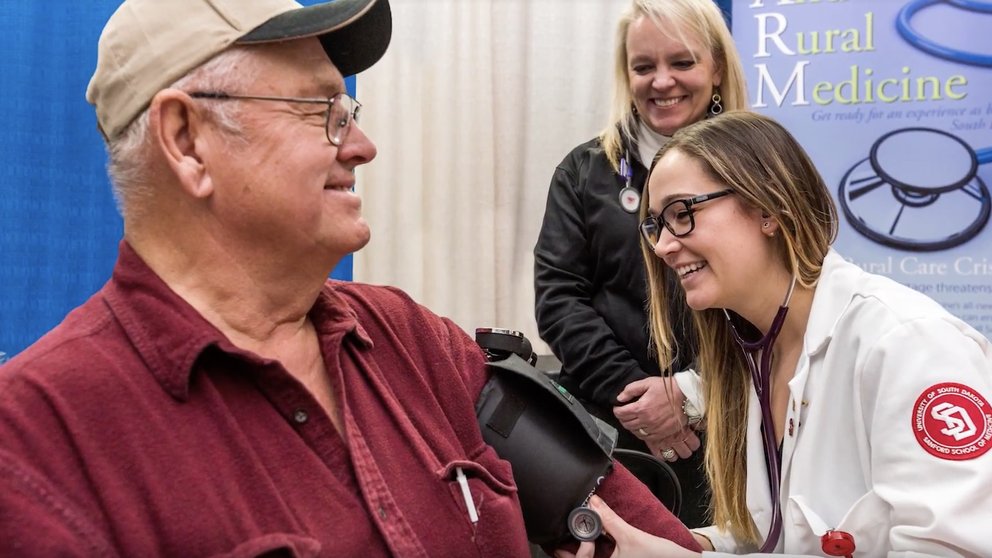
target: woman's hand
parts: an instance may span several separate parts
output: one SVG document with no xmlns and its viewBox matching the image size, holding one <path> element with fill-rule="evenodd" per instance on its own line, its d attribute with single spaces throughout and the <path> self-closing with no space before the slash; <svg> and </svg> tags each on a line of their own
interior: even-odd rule
<svg viewBox="0 0 992 558">
<path fill-rule="evenodd" d="M 617 398 L 622 405 L 614 407 L 613 411 L 621 425 L 647 444 L 653 455 L 668 461 L 687 458 L 700 447 L 700 440 L 694 431 L 686 425 L 688 420 L 683 411 L 682 404 L 684 396 L 677 382 L 671 377 L 652 377 L 632 382 L 627 385 Z"/>
<path fill-rule="evenodd" d="M 603 522 L 604 533 L 610 536 L 615 541 L 615 550 L 610 558 L 700 558 L 701 554 L 686 549 L 666 539 L 653 536 L 630 525 L 612 511 L 599 496 L 593 496 L 589 503 L 590 507 L 599 514 Z M 593 558 L 595 551 L 595 544 L 591 542 L 583 542 L 575 554 L 565 551 L 559 551 L 555 553 L 556 558 Z"/>
<path fill-rule="evenodd" d="M 644 440 L 653 456 L 668 461 L 675 461 L 678 459 L 685 459 L 691 456 L 691 454 L 700 448 L 701 442 L 695 431 L 687 427 L 685 429 L 667 438 Z M 675 451 L 676 455 L 672 457 L 671 452 L 665 452 L 670 449 Z"/>
</svg>

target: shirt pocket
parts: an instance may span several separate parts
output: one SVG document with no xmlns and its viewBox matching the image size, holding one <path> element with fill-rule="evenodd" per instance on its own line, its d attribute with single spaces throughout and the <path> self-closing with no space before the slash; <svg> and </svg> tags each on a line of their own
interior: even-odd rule
<svg viewBox="0 0 992 558">
<path fill-rule="evenodd" d="M 510 464 L 499 458 L 493 449 L 487 446 L 475 459 L 458 460 L 447 463 L 438 473 L 439 479 L 446 484 L 449 494 L 472 533 L 474 542 L 481 555 L 492 556 L 495 549 L 499 549 L 499 555 L 512 556 L 527 556 L 530 552 L 526 539 L 521 510 Z M 474 517 L 468 510 L 469 501 L 475 508 Z M 465 480 L 459 481 L 459 469 Z"/>
<path fill-rule="evenodd" d="M 284 533 L 270 533 L 249 540 L 240 544 L 232 550 L 226 553 L 216 555 L 212 558 L 315 558 L 319 556 L 321 551 L 321 544 L 315 539 L 301 535 Z"/>
<path fill-rule="evenodd" d="M 821 553 L 821 536 L 830 529 L 847 533 L 853 537 L 856 548 L 853 556 L 885 556 L 889 529 L 888 523 L 889 511 L 887 505 L 874 492 L 869 492 L 854 502 L 836 525 L 831 525 L 816 512 L 814 507 L 802 496 L 789 497 L 789 504 L 793 509 L 794 524 L 797 528 L 797 535 L 795 539 L 806 553 L 813 549 L 817 554 Z M 786 548 L 787 552 L 801 550 L 798 548 Z"/>
</svg>

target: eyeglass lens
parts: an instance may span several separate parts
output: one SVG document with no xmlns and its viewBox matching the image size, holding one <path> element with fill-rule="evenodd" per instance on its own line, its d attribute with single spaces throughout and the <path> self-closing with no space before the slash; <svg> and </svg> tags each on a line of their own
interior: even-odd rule
<svg viewBox="0 0 992 558">
<path fill-rule="evenodd" d="M 694 225 L 692 211 L 687 200 L 676 200 L 665 207 L 659 217 L 650 216 L 641 223 L 640 228 L 642 235 L 653 247 L 659 240 L 662 225 L 666 227 L 675 236 L 683 236 L 691 232 Z"/>
<path fill-rule="evenodd" d="M 331 99 L 328 116 L 327 125 L 327 133 L 329 141 L 333 144 L 340 145 L 349 131 L 352 120 L 357 121 L 358 117 L 359 107 L 353 98 L 345 94 L 339 94 Z"/>
</svg>

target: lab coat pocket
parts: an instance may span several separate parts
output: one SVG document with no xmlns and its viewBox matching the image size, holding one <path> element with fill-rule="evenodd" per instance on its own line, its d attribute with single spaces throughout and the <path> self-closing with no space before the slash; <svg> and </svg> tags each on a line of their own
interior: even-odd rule
<svg viewBox="0 0 992 558">
<path fill-rule="evenodd" d="M 321 554 L 321 544 L 313 538 L 289 533 L 271 533 L 254 538 L 240 544 L 227 553 L 216 555 L 212 558 L 315 558 Z"/>
<path fill-rule="evenodd" d="M 500 549 L 500 555 L 513 556 L 528 556 L 529 549 L 523 536 L 522 514 L 509 463 L 499 458 L 491 447 L 486 447 L 476 458 L 449 462 L 437 474 L 447 485 L 450 495 L 473 535 L 474 542 L 484 555 L 493 555 L 493 549 Z"/>
<path fill-rule="evenodd" d="M 786 552 L 800 551 L 821 554 L 821 536 L 829 530 L 847 533 L 853 537 L 856 548 L 854 555 L 866 557 L 884 556 L 887 547 L 888 531 L 887 520 L 889 513 L 887 505 L 876 494 L 869 492 L 854 502 L 836 525 L 832 525 L 828 519 L 824 519 L 803 496 L 793 496 L 789 498 L 789 503 L 797 530 L 791 545 L 787 537 Z"/>
</svg>

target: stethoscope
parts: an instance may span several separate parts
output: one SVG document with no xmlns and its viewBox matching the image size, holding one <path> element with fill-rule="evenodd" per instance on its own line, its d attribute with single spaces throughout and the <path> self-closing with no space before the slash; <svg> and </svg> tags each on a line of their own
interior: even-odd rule
<svg viewBox="0 0 992 558">
<path fill-rule="evenodd" d="M 772 516 L 769 531 L 760 550 L 761 553 L 769 553 L 773 551 L 781 535 L 782 521 L 780 495 L 780 466 L 770 400 L 770 384 L 772 349 L 784 323 L 788 310 L 788 305 L 794 290 L 796 279 L 794 275 L 789 289 L 766 334 L 758 341 L 747 341 L 740 335 L 732 320 L 728 311 L 724 309 L 732 335 L 743 351 L 761 409 L 761 423 L 763 442 L 763 448 L 767 464 L 767 472 L 772 503 Z M 755 355 L 760 353 L 760 366 L 755 359 Z"/>
<path fill-rule="evenodd" d="M 855 164 L 842 178 L 838 197 L 843 212 L 854 229 L 871 240 L 890 247 L 918 251 L 942 250 L 962 244 L 977 235 L 987 223 L 992 212 L 992 196 L 982 179 L 977 174 L 979 166 L 992 161 L 992 147 L 976 151 L 960 138 L 946 131 L 923 127 L 911 127 L 891 131 L 878 138 L 872 146 L 868 157 Z"/>
<path fill-rule="evenodd" d="M 911 26 L 912 17 L 923 8 L 943 2 L 971 11 L 988 13 L 992 13 L 992 2 L 985 2 L 977 0 L 913 0 L 904 6 L 899 13 L 896 22 L 896 26 L 899 33 L 908 43 L 917 48 L 932 55 L 952 61 L 970 65 L 983 66 L 992 66 L 992 55 L 962 51 L 948 46 L 939 44 L 921 35 Z"/>
<path fill-rule="evenodd" d="M 619 170 L 618 174 L 625 183 L 619 194 L 619 201 L 622 208 L 628 213 L 635 214 L 639 211 L 640 201 L 640 192 L 632 186 L 633 171 L 629 162 L 629 150 L 620 160 Z"/>
<path fill-rule="evenodd" d="M 782 531 L 783 524 L 780 488 L 781 480 L 780 457 L 776 444 L 776 439 L 770 400 L 770 378 L 773 346 L 785 322 L 788 311 L 788 306 L 796 284 L 796 277 L 794 274 L 788 291 L 767 332 L 759 341 L 747 341 L 739 334 L 728 311 L 724 309 L 732 335 L 743 351 L 761 409 L 761 426 L 764 452 L 767 465 L 767 473 L 772 505 L 772 516 L 768 533 L 758 552 L 762 553 L 772 553 L 776 547 Z M 821 537 L 821 548 L 828 556 L 841 556 L 850 557 L 856 548 L 853 536 L 846 532 L 832 529 L 826 531 Z M 755 355 L 759 355 L 760 361 L 756 362 Z"/>
</svg>

